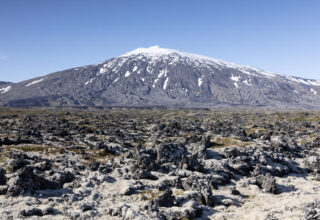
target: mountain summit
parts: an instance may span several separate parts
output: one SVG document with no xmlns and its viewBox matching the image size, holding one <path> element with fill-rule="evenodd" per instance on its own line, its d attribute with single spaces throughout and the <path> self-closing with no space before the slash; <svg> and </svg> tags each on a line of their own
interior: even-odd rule
<svg viewBox="0 0 320 220">
<path fill-rule="evenodd" d="M 207 107 L 219 105 L 283 106 L 302 107 L 320 107 L 320 81 L 280 75 L 252 67 L 227 62 L 204 56 L 154 46 L 147 48 L 140 48 L 98 64 L 75 68 L 50 74 L 45 76 L 25 81 L 7 86 L 0 91 L 0 105 L 9 106 L 144 106 L 170 106 Z"/>
</svg>

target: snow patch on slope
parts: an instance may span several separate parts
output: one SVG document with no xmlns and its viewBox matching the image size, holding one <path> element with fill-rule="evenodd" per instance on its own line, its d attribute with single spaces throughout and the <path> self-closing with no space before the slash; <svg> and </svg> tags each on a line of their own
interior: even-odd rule
<svg viewBox="0 0 320 220">
<path fill-rule="evenodd" d="M 252 87 L 251 80 L 248 81 L 247 79 L 243 81 L 243 83 L 250 87 L 251 85 Z"/>
<path fill-rule="evenodd" d="M 7 86 L 9 87 L 1 88 L 0 90 L 1 94 L 3 94 L 9 91 L 12 87 L 13 86 Z"/>
<path fill-rule="evenodd" d="M 308 83 L 314 86 L 320 86 L 320 81 L 311 80 L 307 80 Z"/>
<path fill-rule="evenodd" d="M 230 79 L 234 81 L 238 82 L 241 77 L 239 76 L 234 76 L 233 73 Z"/>
<path fill-rule="evenodd" d="M 107 72 L 107 68 L 101 67 L 99 71 L 100 74 L 102 74 L 106 72 Z"/>
<path fill-rule="evenodd" d="M 119 77 L 115 79 L 112 83 L 112 84 L 117 82 L 119 79 Z"/>
<path fill-rule="evenodd" d="M 35 84 L 39 83 L 45 79 L 43 77 L 42 79 L 36 80 L 26 85 L 25 87 L 28 87 Z"/>
<path fill-rule="evenodd" d="M 89 81 L 85 82 L 85 85 L 91 84 L 92 82 L 95 78 L 90 79 Z"/>
<path fill-rule="evenodd" d="M 244 69 L 240 69 L 241 72 L 248 75 L 257 76 L 257 75 L 250 72 Z"/>
<path fill-rule="evenodd" d="M 203 76 L 200 78 L 198 78 L 198 87 L 202 87 L 201 86 L 203 83 Z"/>
<path fill-rule="evenodd" d="M 132 73 L 128 71 L 125 73 L 125 77 L 129 77 L 131 74 Z"/>
<path fill-rule="evenodd" d="M 296 77 L 286 76 L 285 78 L 291 81 L 292 82 L 301 83 L 306 85 L 315 86 L 320 86 L 320 81 L 314 80 L 308 80 Z"/>
<path fill-rule="evenodd" d="M 157 78 L 154 82 L 153 85 L 153 89 L 155 86 L 155 85 L 158 81 L 163 75 L 166 75 L 167 71 L 165 70 L 160 70 L 160 71 Z"/>
<path fill-rule="evenodd" d="M 135 72 L 136 71 L 138 67 L 136 66 L 135 65 L 132 71 Z"/>
<path fill-rule="evenodd" d="M 165 90 L 167 87 L 169 79 L 169 77 L 167 77 L 165 81 L 163 86 L 163 90 Z"/>
</svg>

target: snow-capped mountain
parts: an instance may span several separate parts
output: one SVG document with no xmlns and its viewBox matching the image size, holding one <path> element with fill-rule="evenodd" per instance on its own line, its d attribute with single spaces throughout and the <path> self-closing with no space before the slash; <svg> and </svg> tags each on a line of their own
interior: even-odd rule
<svg viewBox="0 0 320 220">
<path fill-rule="evenodd" d="M 307 107 L 320 107 L 320 81 L 280 75 L 255 68 L 223 61 L 208 57 L 153 46 L 148 48 L 139 48 L 123 55 L 98 64 L 75 68 L 50 74 L 45 76 L 10 85 L 5 88 L 0 88 L 0 104 L 8 106 L 174 106 L 207 107 L 219 105 L 251 105 Z"/>
</svg>

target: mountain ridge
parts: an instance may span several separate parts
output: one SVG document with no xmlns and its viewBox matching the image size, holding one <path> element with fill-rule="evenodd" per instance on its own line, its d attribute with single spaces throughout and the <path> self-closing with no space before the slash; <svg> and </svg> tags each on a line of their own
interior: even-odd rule
<svg viewBox="0 0 320 220">
<path fill-rule="evenodd" d="M 154 46 L 147 48 L 139 48 L 115 58 L 112 58 L 101 63 L 61 71 L 6 86 L 7 90 L 0 91 L 0 105 L 5 106 L 120 106 L 187 106 L 192 107 L 196 106 L 207 107 L 219 105 L 286 106 L 320 107 L 320 81 L 316 80 L 280 75 L 253 67 L 236 64 L 200 55 L 182 52 L 175 50 Z"/>
</svg>

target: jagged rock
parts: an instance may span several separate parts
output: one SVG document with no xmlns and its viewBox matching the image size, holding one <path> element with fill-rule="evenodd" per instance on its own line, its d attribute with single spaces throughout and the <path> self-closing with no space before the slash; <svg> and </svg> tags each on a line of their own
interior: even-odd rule
<svg viewBox="0 0 320 220">
<path fill-rule="evenodd" d="M 290 169 L 286 166 L 281 164 L 275 163 L 270 163 L 270 164 L 266 166 L 260 165 L 262 164 L 257 164 L 255 168 L 254 169 L 251 174 L 252 176 L 265 175 L 268 173 L 272 175 L 273 176 L 278 176 L 280 177 L 286 175 L 290 173 Z"/>
<path fill-rule="evenodd" d="M 20 215 L 28 217 L 31 216 L 43 216 L 42 210 L 37 208 L 32 208 L 30 209 L 22 210 L 20 213 Z"/>
<path fill-rule="evenodd" d="M 182 181 L 180 177 L 179 176 L 175 176 L 168 179 L 168 185 L 171 187 L 178 188 L 176 189 L 180 189 L 184 188 L 182 186 Z"/>
<path fill-rule="evenodd" d="M 241 194 L 240 191 L 239 192 L 236 188 L 232 188 L 231 190 L 231 194 L 234 195 L 240 195 Z"/>
<path fill-rule="evenodd" d="M 202 172 L 204 168 L 202 164 L 200 162 L 205 156 L 199 156 L 199 153 L 194 153 L 196 154 L 192 154 L 186 155 L 188 156 L 183 155 L 179 164 L 179 168 L 193 171 L 197 171 Z M 202 159 L 200 159 L 201 157 Z"/>
<path fill-rule="evenodd" d="M 54 182 L 57 182 L 60 186 L 60 188 L 61 186 L 62 188 L 65 183 L 69 183 L 73 181 L 75 177 L 72 173 L 68 171 L 69 172 L 63 172 L 65 173 L 58 172 L 53 175 L 48 179 Z"/>
<path fill-rule="evenodd" d="M 211 190 L 210 187 L 205 187 L 201 189 L 200 192 L 202 196 L 203 200 L 203 204 L 209 206 L 213 207 L 215 205 L 215 201 L 216 201 L 214 196 L 213 195 Z"/>
<path fill-rule="evenodd" d="M 182 184 L 184 190 L 192 190 L 201 191 L 201 189 L 208 187 L 217 187 L 217 185 L 221 184 L 221 181 L 225 181 L 224 178 L 218 175 L 205 175 L 201 174 L 201 175 L 194 174 L 190 176 L 183 181 Z"/>
<path fill-rule="evenodd" d="M 320 201 L 316 201 L 314 202 L 313 202 L 306 204 L 303 210 L 304 211 L 303 218 L 302 216 L 301 220 L 316 220 L 320 219 Z"/>
<path fill-rule="evenodd" d="M 5 177 L 6 171 L 2 168 L 0 168 L 0 186 L 5 185 L 6 185 L 7 180 L 6 175 Z"/>
<path fill-rule="evenodd" d="M 149 209 L 153 210 L 158 208 L 159 207 L 171 207 L 173 206 L 175 201 L 175 197 L 172 195 L 172 191 L 170 189 L 168 190 L 167 190 L 158 197 L 152 200 L 149 205 Z"/>
<path fill-rule="evenodd" d="M 96 143 L 94 147 L 91 148 L 97 150 L 104 149 L 106 147 L 103 141 L 100 141 Z"/>
<path fill-rule="evenodd" d="M 238 148 L 234 147 L 232 148 L 228 148 L 225 150 L 225 154 L 227 158 L 234 158 L 242 155 L 242 154 Z"/>
<path fill-rule="evenodd" d="M 0 185 L 0 195 L 5 195 L 7 193 L 8 187 L 9 186 L 4 185 Z"/>
<path fill-rule="evenodd" d="M 181 161 L 182 159 L 186 157 L 187 153 L 187 151 L 185 147 L 180 145 L 172 144 L 160 144 L 155 147 L 157 155 L 156 159 L 156 163 L 161 165 L 162 164 L 166 163 L 170 163 L 170 162 L 176 165 L 178 165 Z"/>
<path fill-rule="evenodd" d="M 10 158 L 15 159 L 19 159 L 21 160 L 26 159 L 30 159 L 28 155 L 22 152 L 18 151 L 11 151 L 10 154 Z"/>
<path fill-rule="evenodd" d="M 99 167 L 98 171 L 103 174 L 107 174 L 112 172 L 112 170 L 113 170 L 111 166 L 107 164 L 100 164 Z"/>
<path fill-rule="evenodd" d="M 46 160 L 42 161 L 38 163 L 34 164 L 34 167 L 42 171 L 46 171 L 51 169 L 51 162 L 49 160 Z"/>
<path fill-rule="evenodd" d="M 210 147 L 211 145 L 211 141 L 210 143 L 211 137 L 211 135 L 203 135 L 201 141 L 201 150 L 204 150 Z"/>
<path fill-rule="evenodd" d="M 42 213 L 45 217 L 45 215 L 49 215 L 53 213 L 55 210 L 51 207 L 45 207 L 43 208 L 42 209 Z"/>
<path fill-rule="evenodd" d="M 271 145 L 277 153 L 278 152 L 282 152 L 287 151 L 289 150 L 289 146 L 287 142 L 286 138 L 285 138 L 281 136 L 273 136 L 271 139 Z"/>
<path fill-rule="evenodd" d="M 195 110 L 135 110 L 73 111 L 66 118 L 63 110 L 52 111 L 42 110 L 47 113 L 34 114 L 40 110 L 32 109 L 29 116 L 0 113 L 0 137 L 8 136 L 13 143 L 26 139 L 32 141 L 33 145 L 1 146 L 0 151 L 2 170 L 0 167 L 0 207 L 1 217 L 7 219 L 26 218 L 18 213 L 24 209 L 27 216 L 29 207 L 37 207 L 45 216 L 43 205 L 59 208 L 53 211 L 53 218 L 88 219 L 183 219 L 230 218 L 248 208 L 243 206 L 244 202 L 254 203 L 264 192 L 281 193 L 281 201 L 273 200 L 280 204 L 287 199 L 295 199 L 294 204 L 288 203 L 275 209 L 268 205 L 274 196 L 270 195 L 270 200 L 262 204 L 261 219 L 269 213 L 269 219 L 285 218 L 288 213 L 293 219 L 305 215 L 306 219 L 318 218 L 319 209 L 315 206 L 299 209 L 295 207 L 303 207 L 303 201 L 310 201 L 319 193 L 317 181 L 319 181 L 318 163 L 319 151 L 316 138 L 320 131 L 317 113 L 309 113 L 308 123 L 303 122 L 304 116 L 298 119 L 296 113 L 261 113 L 235 113 Z M 265 136 L 254 139 L 249 138 L 243 146 L 238 146 L 244 129 L 249 132 L 257 131 Z M 209 137 L 209 133 L 217 142 L 208 148 Z M 281 184 L 277 184 L 273 176 L 280 176 Z M 59 134 L 66 129 L 69 135 L 63 137 Z M 14 161 L 12 172 L 9 164 L 10 160 Z M 27 161 L 27 165 L 19 165 L 21 161 Z M 306 188 L 299 184 L 306 182 Z M 248 213 L 249 218 L 255 213 Z M 29 218 L 39 218 L 35 215 Z M 282 116 L 286 120 L 279 120 Z M 106 149 L 111 152 L 106 154 Z M 298 186 L 294 188 L 296 182 Z"/>
<path fill-rule="evenodd" d="M 122 213 L 122 219 L 125 220 L 135 220 L 137 219 L 142 220 L 146 220 L 147 218 L 141 213 L 137 211 L 132 209 L 133 208 L 127 207 L 129 208 L 123 208 L 122 211 L 123 215 Z"/>
<path fill-rule="evenodd" d="M 42 177 L 35 175 L 33 171 L 34 167 L 24 167 L 23 169 L 19 170 L 17 176 L 12 178 L 7 182 L 8 186 L 7 195 L 12 196 L 16 196 L 24 192 L 29 192 L 33 193 L 35 190 L 44 189 L 56 189 L 60 187 L 59 183 L 45 179 Z"/>
<path fill-rule="evenodd" d="M 100 163 L 98 162 L 92 162 L 94 163 L 90 163 L 88 167 L 90 170 L 91 171 L 97 171 L 99 169 L 100 165 Z"/>
<path fill-rule="evenodd" d="M 264 219 L 265 220 L 279 220 L 275 215 L 275 213 L 273 212 L 269 213 L 268 214 Z"/>
<path fill-rule="evenodd" d="M 265 175 L 261 175 L 256 177 L 256 179 L 255 179 L 258 186 L 265 192 L 276 194 L 278 193 L 278 190 L 276 185 L 276 181 L 274 177 L 273 177 L 268 173 Z"/>
<path fill-rule="evenodd" d="M 25 217 L 36 216 L 43 216 L 51 214 L 54 212 L 54 209 L 50 207 L 46 207 L 41 209 L 37 208 L 31 208 L 25 209 L 20 212 L 20 215 Z"/>
<path fill-rule="evenodd" d="M 311 156 L 307 158 L 304 162 L 306 165 L 308 170 L 312 172 L 319 173 L 320 173 L 320 157 L 318 156 Z"/>
<path fill-rule="evenodd" d="M 93 209 L 92 205 L 88 204 L 82 204 L 80 208 L 82 212 L 84 212 L 89 211 Z"/>
<path fill-rule="evenodd" d="M 16 159 L 11 161 L 10 162 L 8 166 L 10 171 L 13 172 L 18 171 L 16 170 L 20 169 L 25 166 L 31 163 L 27 160 L 23 159 Z"/>
<path fill-rule="evenodd" d="M 233 133 L 238 137 L 240 137 L 238 138 L 242 141 L 247 141 L 248 139 L 248 138 L 247 134 L 245 130 L 241 128 L 237 128 L 235 132 Z"/>
<path fill-rule="evenodd" d="M 135 157 L 136 157 L 136 165 L 141 169 L 150 170 L 154 170 L 158 167 L 156 163 L 155 162 L 155 155 L 153 151 L 142 151 L 138 153 L 137 153 Z"/>
<path fill-rule="evenodd" d="M 135 184 L 129 184 L 123 187 L 121 193 L 122 194 L 128 196 L 134 194 L 139 190 L 143 189 L 144 187 L 144 185 L 143 185 L 139 182 Z"/>
<path fill-rule="evenodd" d="M 75 211 L 69 211 L 65 214 L 72 220 L 75 220 L 80 218 L 81 214 L 79 212 Z"/>
<path fill-rule="evenodd" d="M 240 162 L 235 164 L 233 163 L 228 165 L 233 169 L 233 171 L 236 173 L 241 175 L 246 176 L 250 173 L 249 172 L 252 168 L 249 163 L 244 162 Z"/>
<path fill-rule="evenodd" d="M 133 178 L 136 179 L 146 179 L 155 180 L 159 180 L 157 179 L 159 178 L 154 175 L 150 173 L 152 172 L 145 170 L 138 170 L 134 175 L 133 173 Z"/>
</svg>

